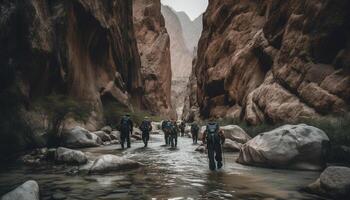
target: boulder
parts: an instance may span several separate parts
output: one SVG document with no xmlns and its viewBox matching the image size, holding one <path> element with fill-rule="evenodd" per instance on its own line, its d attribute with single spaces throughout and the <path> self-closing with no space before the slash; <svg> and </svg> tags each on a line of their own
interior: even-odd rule
<svg viewBox="0 0 350 200">
<path fill-rule="evenodd" d="M 130 136 L 136 140 L 142 140 L 142 136 L 137 134 L 134 134 Z"/>
<path fill-rule="evenodd" d="M 152 130 L 160 130 L 161 128 L 161 122 L 151 122 L 152 128 Z"/>
<path fill-rule="evenodd" d="M 101 131 L 106 132 L 104 133 L 110 134 L 112 132 L 112 128 L 110 126 L 106 126 L 102 128 Z"/>
<path fill-rule="evenodd" d="M 251 138 L 242 128 L 236 125 L 226 125 L 228 126 L 224 126 L 220 127 L 224 134 L 225 138 L 238 142 L 243 144 L 249 141 Z"/>
<path fill-rule="evenodd" d="M 140 167 L 142 164 L 138 162 L 110 154 L 106 154 L 108 155 L 103 155 L 98 157 L 94 162 L 91 167 L 89 171 L 91 173 L 100 173 L 114 171 L 118 171 L 134 169 Z"/>
<path fill-rule="evenodd" d="M 74 128 L 69 130 L 63 134 L 62 142 L 62 146 L 73 148 L 93 147 L 95 147 L 99 146 L 102 142 L 100 138 L 96 135 L 81 127 L 78 126 Z"/>
<path fill-rule="evenodd" d="M 97 131 L 92 133 L 96 135 L 103 141 L 101 142 L 106 142 L 111 141 L 111 138 L 109 134 L 108 134 L 104 131 Z"/>
<path fill-rule="evenodd" d="M 142 132 L 139 128 L 135 128 L 134 126 L 133 131 L 133 135 L 141 135 L 142 133 Z"/>
<path fill-rule="evenodd" d="M 224 144 L 223 145 L 224 150 L 232 152 L 236 152 L 240 151 L 242 144 L 237 142 L 230 139 L 226 139 Z"/>
<path fill-rule="evenodd" d="M 204 153 L 206 151 L 206 147 L 203 145 L 198 146 L 195 150 L 196 151 L 201 152 L 199 153 Z"/>
<path fill-rule="evenodd" d="M 324 196 L 331 197 L 335 199 L 346 199 L 350 197 L 350 168 L 346 167 L 332 166 L 325 169 L 320 176 L 320 178 L 315 182 L 311 184 L 306 188 L 309 192 Z"/>
<path fill-rule="evenodd" d="M 77 150 L 74 150 L 62 147 L 60 147 L 56 149 L 55 160 L 58 162 L 69 164 L 78 164 L 78 165 L 87 163 L 88 160 L 86 155 L 82 152 Z"/>
<path fill-rule="evenodd" d="M 297 125 L 286 125 L 265 133 L 261 133 L 243 145 L 240 152 L 237 162 L 244 164 L 267 167 L 312 170 L 321 170 L 325 164 L 323 159 L 329 145 L 329 138 L 323 131 L 317 128 L 303 124 Z"/>
<path fill-rule="evenodd" d="M 112 140 L 120 140 L 120 132 L 118 131 L 112 131 L 109 136 L 110 136 Z"/>
<path fill-rule="evenodd" d="M 39 186 L 37 182 L 32 180 L 28 180 L 30 181 L 27 181 L 15 189 L 13 190 L 1 197 L 1 200 L 39 200 Z"/>
</svg>

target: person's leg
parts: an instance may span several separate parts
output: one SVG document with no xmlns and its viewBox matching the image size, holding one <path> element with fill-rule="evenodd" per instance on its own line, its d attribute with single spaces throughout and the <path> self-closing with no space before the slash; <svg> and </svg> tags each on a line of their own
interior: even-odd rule
<svg viewBox="0 0 350 200">
<path fill-rule="evenodd" d="M 149 133 L 146 133 L 145 143 L 145 147 L 149 146 L 148 145 L 149 137 Z"/>
<path fill-rule="evenodd" d="M 194 145 L 195 143 L 195 133 L 193 132 L 191 132 L 193 143 Z"/>
<path fill-rule="evenodd" d="M 173 136 L 175 137 L 175 147 L 177 147 L 177 142 L 178 136 L 177 135 Z"/>
<path fill-rule="evenodd" d="M 124 148 L 124 147 L 126 136 L 125 138 L 125 133 L 122 132 L 120 136 L 121 142 L 121 146 L 123 150 Z"/>
<path fill-rule="evenodd" d="M 196 132 L 195 135 L 194 143 L 197 144 L 198 140 L 198 132 Z"/>
<path fill-rule="evenodd" d="M 144 132 L 142 132 L 142 140 L 145 146 L 146 146 L 146 133 Z"/>
<path fill-rule="evenodd" d="M 209 165 L 209 169 L 213 171 L 214 170 L 216 169 L 214 154 L 214 150 L 213 146 L 208 144 L 207 149 L 208 147 L 208 151 Z"/>
<path fill-rule="evenodd" d="M 217 166 L 219 170 L 221 168 L 223 164 L 222 163 L 222 151 L 221 144 L 218 142 L 215 146 L 215 159 L 217 162 Z"/>
<path fill-rule="evenodd" d="M 127 136 L 126 141 L 127 139 L 127 148 L 130 148 L 131 147 L 130 138 L 130 133 L 128 133 Z"/>
</svg>

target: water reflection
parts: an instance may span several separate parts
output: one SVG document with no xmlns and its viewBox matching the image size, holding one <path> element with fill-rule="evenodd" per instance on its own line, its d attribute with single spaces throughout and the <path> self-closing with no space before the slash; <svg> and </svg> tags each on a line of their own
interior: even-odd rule
<svg viewBox="0 0 350 200">
<path fill-rule="evenodd" d="M 185 138 L 179 138 L 178 149 L 173 149 L 163 146 L 162 136 L 152 136 L 149 148 L 143 148 L 141 143 L 133 144 L 131 149 L 122 152 L 119 146 L 115 145 L 111 146 L 86 149 L 82 150 L 88 152 L 88 156 L 92 159 L 101 154 L 114 154 L 127 157 L 144 163 L 146 167 L 128 172 L 115 172 L 102 175 L 94 175 L 90 176 L 83 173 L 79 175 L 73 175 L 68 172 L 72 170 L 78 170 L 73 167 L 48 165 L 35 167 L 12 165 L 2 166 L 0 170 L 0 194 L 5 193 L 17 185 L 28 179 L 33 179 L 38 181 L 43 199 L 51 199 L 53 193 L 64 193 L 69 199 L 316 199 L 317 197 L 299 192 L 300 188 L 314 181 L 320 173 L 316 172 L 306 172 L 257 168 L 240 165 L 234 162 L 236 154 L 225 154 L 225 167 L 217 172 L 209 172 L 206 155 L 194 152 L 195 146 L 191 144 L 192 140 Z"/>
</svg>

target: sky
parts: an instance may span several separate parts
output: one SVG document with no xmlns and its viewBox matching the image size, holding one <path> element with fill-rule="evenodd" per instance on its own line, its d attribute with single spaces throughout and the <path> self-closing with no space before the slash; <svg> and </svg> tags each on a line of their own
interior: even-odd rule
<svg viewBox="0 0 350 200">
<path fill-rule="evenodd" d="M 174 10 L 179 11 L 183 11 L 193 20 L 203 13 L 206 9 L 208 4 L 208 0 L 161 0 L 161 1 L 163 5 L 167 5 L 173 8 Z"/>
</svg>

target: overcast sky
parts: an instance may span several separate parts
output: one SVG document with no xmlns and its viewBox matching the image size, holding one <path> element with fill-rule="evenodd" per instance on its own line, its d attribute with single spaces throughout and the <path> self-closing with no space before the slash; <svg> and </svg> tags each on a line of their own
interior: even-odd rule
<svg viewBox="0 0 350 200">
<path fill-rule="evenodd" d="M 177 11 L 182 11 L 186 12 L 189 17 L 193 20 L 196 18 L 206 10 L 208 4 L 208 0 L 161 0 L 162 4 L 167 5 L 168 5 Z"/>
</svg>

